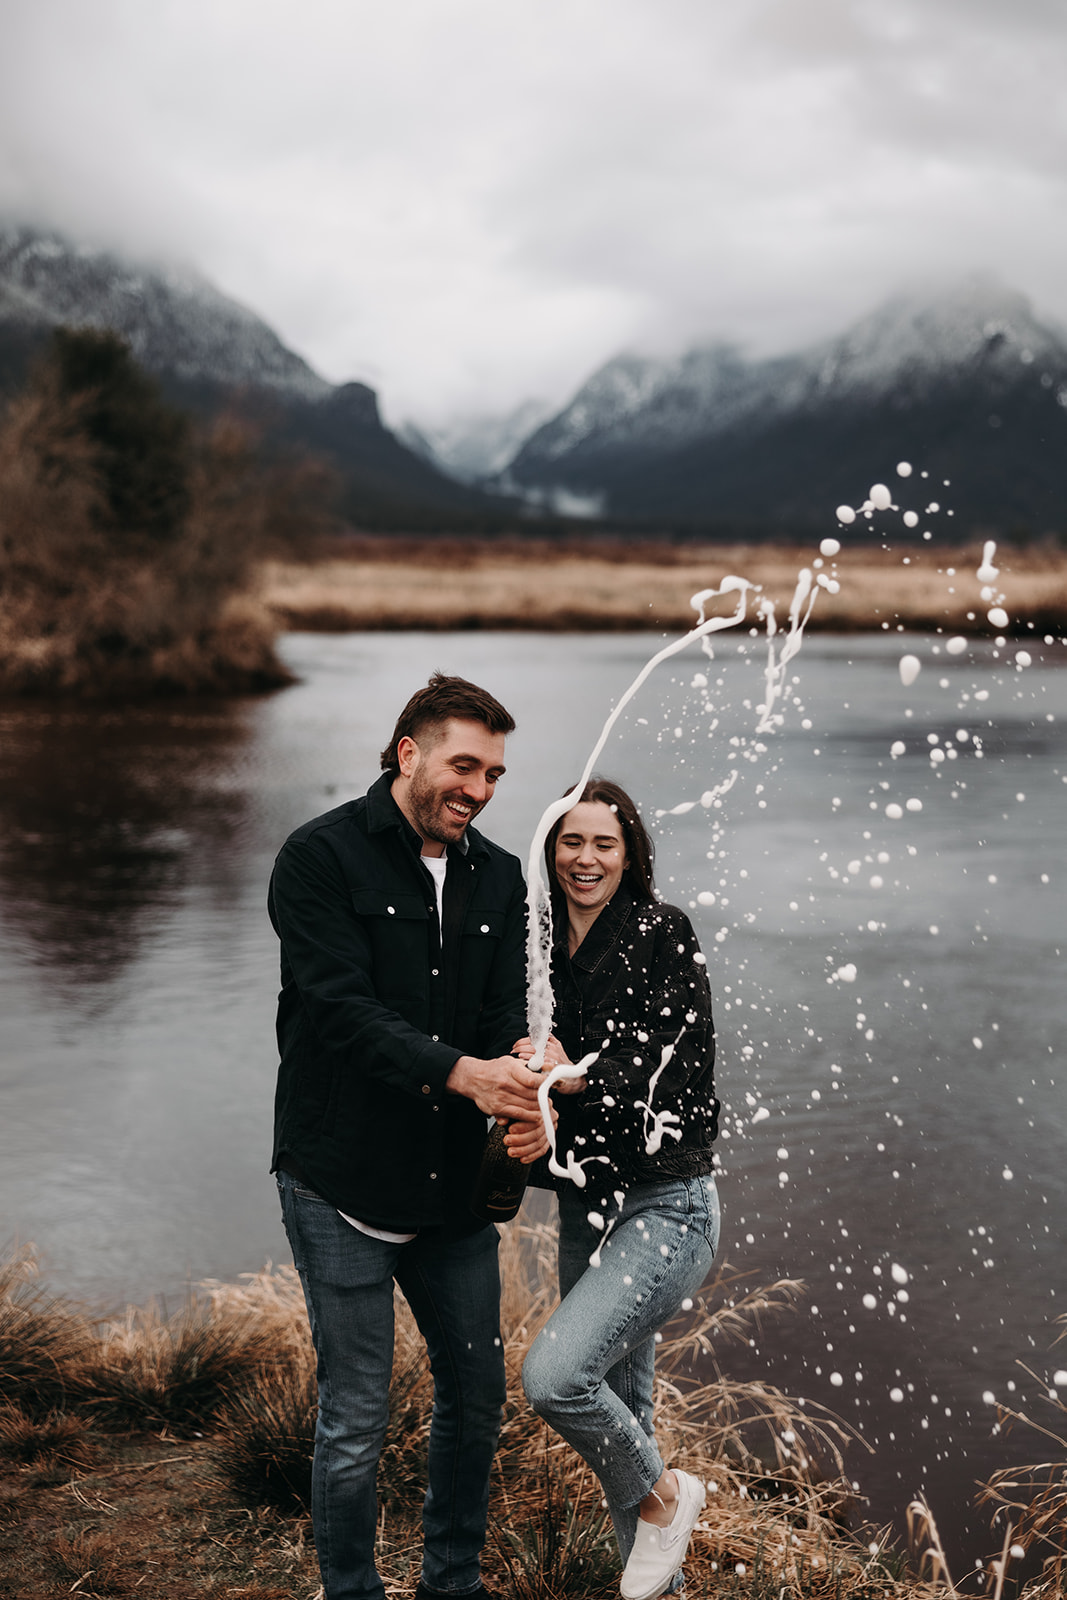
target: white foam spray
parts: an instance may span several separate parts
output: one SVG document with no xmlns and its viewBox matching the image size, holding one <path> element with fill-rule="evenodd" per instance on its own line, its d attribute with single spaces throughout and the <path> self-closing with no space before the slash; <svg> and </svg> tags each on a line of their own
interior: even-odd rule
<svg viewBox="0 0 1067 1600">
<path fill-rule="evenodd" d="M 574 796 L 582 791 L 621 713 L 658 665 L 699 641 L 710 655 L 709 636 L 746 621 L 748 595 L 757 587 L 747 579 L 728 574 L 717 588 L 703 589 L 690 600 L 700 619 L 690 631 L 662 648 L 649 659 L 611 711 L 574 786 L 545 809 L 531 840 L 527 869 L 528 931 L 527 942 L 528 972 L 527 1017 L 534 1053 L 528 1065 L 536 1072 L 542 1068 L 553 1015 L 551 980 L 552 921 L 550 896 L 543 872 L 543 846 L 554 823 L 571 809 Z M 789 627 L 779 654 L 775 643 L 777 628 L 773 603 L 763 598 L 757 611 L 767 630 L 768 646 L 764 701 L 758 708 L 757 733 L 769 732 L 783 721 L 773 707 L 783 695 L 785 669 L 801 646 L 804 629 L 820 587 L 831 587 L 821 574 L 816 584 L 809 568 L 801 569 L 789 611 Z M 584 1166 L 568 1151 L 564 1167 L 558 1161 L 548 1096 L 553 1084 L 563 1079 L 581 1077 L 600 1052 L 594 1052 L 578 1064 L 554 1067 L 539 1085 L 538 1100 L 550 1148 L 550 1171 L 585 1187 Z M 736 594 L 736 607 L 730 614 L 706 616 L 706 608 L 711 599 Z M 707 806 L 732 786 L 732 777 L 700 798 Z M 667 1127 L 662 1115 L 650 1111 L 661 1142 Z M 653 1079 L 654 1084 L 670 1056 L 665 1057 Z M 692 802 L 676 809 L 691 809 Z"/>
</svg>

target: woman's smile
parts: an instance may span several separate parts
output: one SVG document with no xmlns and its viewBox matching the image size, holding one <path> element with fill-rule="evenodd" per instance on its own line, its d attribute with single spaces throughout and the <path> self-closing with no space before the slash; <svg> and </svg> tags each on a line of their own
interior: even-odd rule
<svg viewBox="0 0 1067 1600">
<path fill-rule="evenodd" d="M 604 802 L 580 802 L 564 816 L 556 846 L 555 867 L 558 880 L 570 906 L 586 914 L 599 912 L 613 897 L 628 863 L 620 824 L 614 811 Z"/>
</svg>

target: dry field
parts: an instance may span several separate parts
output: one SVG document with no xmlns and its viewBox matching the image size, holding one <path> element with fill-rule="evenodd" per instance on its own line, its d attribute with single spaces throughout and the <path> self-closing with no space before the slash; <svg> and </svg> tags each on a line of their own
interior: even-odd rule
<svg viewBox="0 0 1067 1600">
<path fill-rule="evenodd" d="M 972 634 L 1061 635 L 1067 628 L 1067 552 L 1054 548 L 1000 549 L 995 559 L 1000 574 L 992 586 L 1010 618 L 1007 630 L 991 628 L 977 573 L 982 557 L 981 545 L 949 550 L 925 548 L 844 550 L 833 560 L 819 558 L 814 548 L 726 545 L 710 547 L 613 545 L 554 548 L 541 544 L 364 540 L 343 554 L 335 552 L 307 562 L 272 560 L 260 568 L 261 597 L 286 628 L 323 631 L 504 628 L 557 630 L 685 629 L 696 621 L 689 598 L 700 590 L 719 587 L 727 574 L 746 577 L 774 601 L 780 626 L 786 621 L 800 569 L 807 567 L 837 581 L 839 592 L 819 592 L 809 627 L 840 631 L 885 627 Z M 732 611 L 736 595 L 714 601 L 714 610 Z"/>
</svg>

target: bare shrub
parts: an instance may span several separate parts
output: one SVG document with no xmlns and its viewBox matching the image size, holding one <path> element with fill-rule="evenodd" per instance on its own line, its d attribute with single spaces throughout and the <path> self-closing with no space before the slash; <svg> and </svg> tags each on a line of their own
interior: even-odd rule
<svg viewBox="0 0 1067 1600">
<path fill-rule="evenodd" d="M 236 1393 L 218 1420 L 217 1437 L 211 1454 L 214 1467 L 228 1488 L 248 1504 L 274 1506 L 289 1513 L 311 1510 L 311 1474 L 317 1400 L 314 1369 L 287 1361 L 261 1373 L 258 1382 Z"/>
<path fill-rule="evenodd" d="M 273 650 L 278 620 L 253 591 L 250 566 L 263 551 L 293 543 L 295 525 L 324 518 L 330 483 L 312 462 L 266 467 L 258 460 L 253 436 L 233 418 L 222 417 L 205 435 L 194 436 L 185 419 L 151 396 L 155 387 L 124 352 L 117 357 L 112 336 L 83 332 L 66 338 L 109 347 L 100 387 L 72 387 L 60 350 L 0 419 L 0 691 L 98 695 L 258 690 L 290 681 Z M 138 422 L 138 403 L 148 415 Z"/>
<path fill-rule="evenodd" d="M 156 1309 L 128 1309 L 123 1320 L 108 1325 L 100 1335 L 98 1347 L 80 1369 L 81 1404 L 105 1427 L 122 1430 L 165 1426 L 177 1433 L 204 1432 L 229 1396 L 256 1382 L 271 1356 L 268 1333 L 254 1324 L 218 1318 L 203 1308 L 191 1307 L 168 1319 Z"/>
<path fill-rule="evenodd" d="M 103 1597 L 120 1596 L 129 1593 L 133 1585 L 126 1555 L 110 1531 L 83 1528 L 57 1535 L 52 1544 L 52 1556 L 59 1574 L 65 1579 L 75 1579 L 69 1589 L 87 1597 L 98 1596 Z"/>
<path fill-rule="evenodd" d="M 42 1469 L 87 1465 L 94 1458 L 95 1452 L 86 1421 L 78 1416 L 61 1412 L 50 1412 L 43 1416 L 28 1415 L 20 1406 L 0 1406 L 0 1456 L 21 1465 Z"/>
<path fill-rule="evenodd" d="M 91 1346 L 91 1330 L 85 1318 L 48 1294 L 37 1281 L 37 1262 L 31 1247 L 12 1252 L 0 1265 L 0 1401 L 17 1402 L 33 1416 L 58 1408 L 79 1389 L 79 1372 Z"/>
</svg>

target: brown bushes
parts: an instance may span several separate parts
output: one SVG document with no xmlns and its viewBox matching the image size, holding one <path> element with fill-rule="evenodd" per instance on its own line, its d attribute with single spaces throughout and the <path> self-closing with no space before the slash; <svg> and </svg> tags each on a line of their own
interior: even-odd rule
<svg viewBox="0 0 1067 1600">
<path fill-rule="evenodd" d="M 112 335 L 83 333 L 63 338 L 104 348 L 109 360 L 88 371 L 118 392 L 107 407 L 98 387 L 77 387 L 64 363 L 62 344 L 0 421 L 0 692 L 92 695 L 258 690 L 289 681 L 272 648 L 278 622 L 248 591 L 250 563 L 294 517 L 294 502 L 316 491 L 311 469 L 268 472 L 257 463 L 250 439 L 233 419 L 222 419 L 202 438 L 157 398 L 150 404 L 152 385 Z"/>
</svg>

